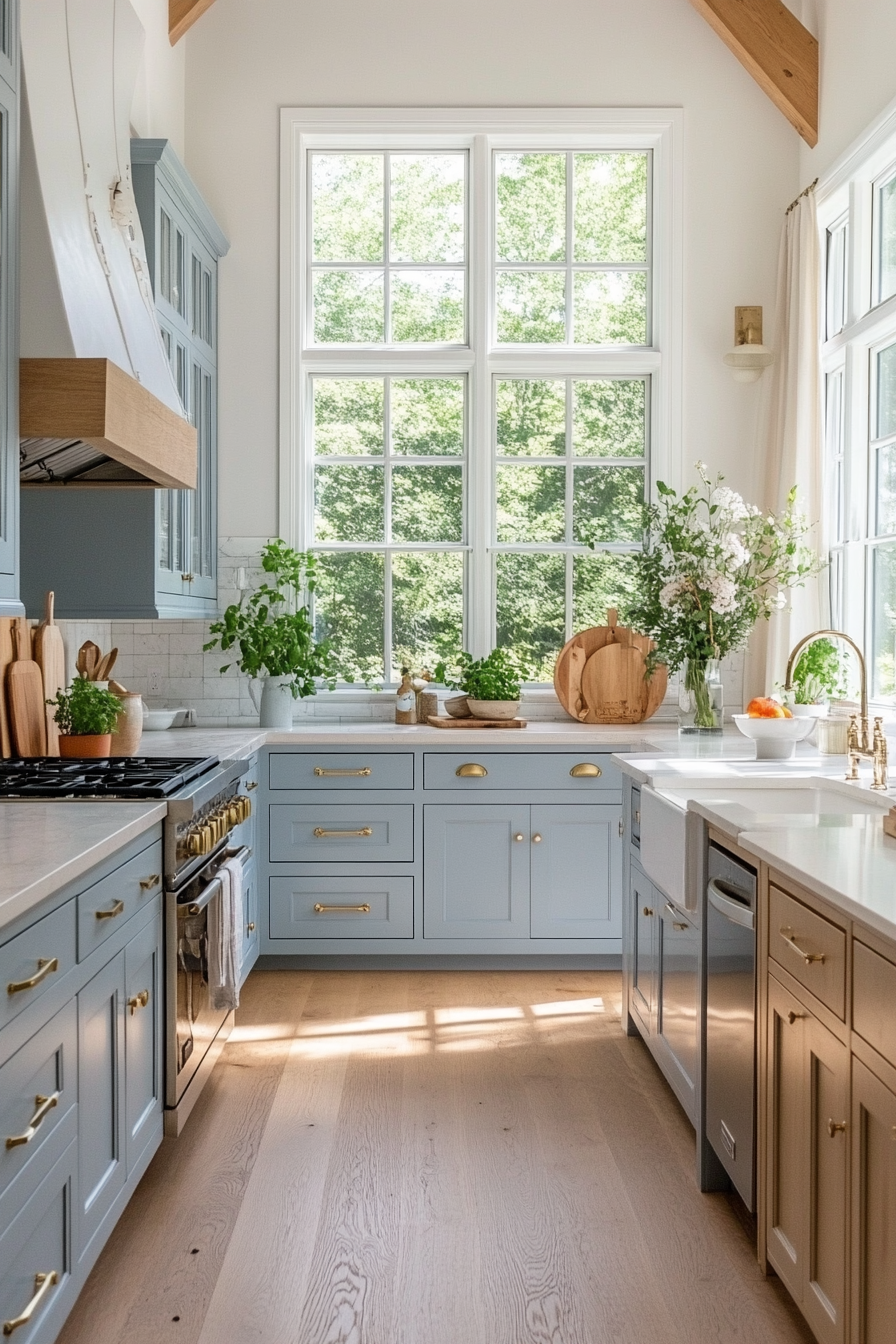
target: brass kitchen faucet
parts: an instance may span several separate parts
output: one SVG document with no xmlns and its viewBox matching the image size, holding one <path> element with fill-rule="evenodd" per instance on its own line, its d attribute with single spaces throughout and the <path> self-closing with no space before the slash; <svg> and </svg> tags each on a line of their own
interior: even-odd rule
<svg viewBox="0 0 896 1344">
<path fill-rule="evenodd" d="M 873 790 L 886 791 L 888 786 L 888 752 L 882 717 L 875 717 L 872 740 L 869 729 L 866 664 L 863 653 L 851 637 L 843 632 L 827 629 L 814 632 L 800 640 L 790 654 L 787 665 L 784 690 L 792 690 L 792 674 L 795 663 L 802 650 L 818 638 L 831 637 L 842 640 L 852 648 L 858 660 L 861 682 L 860 714 L 851 714 L 847 735 L 847 752 L 849 768 L 845 778 L 851 782 L 859 779 L 858 763 L 863 759 L 873 761 Z"/>
</svg>

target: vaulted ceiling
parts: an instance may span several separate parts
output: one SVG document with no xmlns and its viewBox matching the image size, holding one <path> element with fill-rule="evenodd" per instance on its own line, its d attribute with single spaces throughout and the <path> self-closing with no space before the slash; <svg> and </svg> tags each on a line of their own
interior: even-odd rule
<svg viewBox="0 0 896 1344">
<path fill-rule="evenodd" d="M 814 147 L 818 138 L 818 88 L 819 54 L 818 42 L 781 0 L 690 0 L 691 4 L 707 21 L 808 144 Z M 169 38 L 172 47 L 212 5 L 215 0 L 169 0 Z"/>
</svg>

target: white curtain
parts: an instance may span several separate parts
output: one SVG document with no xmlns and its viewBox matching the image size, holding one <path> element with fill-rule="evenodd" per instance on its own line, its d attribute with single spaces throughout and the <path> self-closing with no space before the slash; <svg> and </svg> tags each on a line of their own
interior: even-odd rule
<svg viewBox="0 0 896 1344">
<path fill-rule="evenodd" d="M 782 232 L 779 255 L 775 330 L 776 351 L 765 429 L 764 504 L 770 510 L 781 510 L 794 483 L 798 487 L 797 504 L 812 526 L 807 542 L 825 558 L 823 480 L 824 458 L 822 382 L 820 364 L 823 275 L 814 191 L 810 189 L 788 211 Z M 751 644 L 747 691 L 750 695 L 770 692 L 776 683 L 783 683 L 788 653 L 802 636 L 829 624 L 828 576 L 825 569 L 818 578 L 809 580 L 803 588 L 793 590 L 788 607 L 772 617 L 766 630 L 761 622 Z"/>
</svg>

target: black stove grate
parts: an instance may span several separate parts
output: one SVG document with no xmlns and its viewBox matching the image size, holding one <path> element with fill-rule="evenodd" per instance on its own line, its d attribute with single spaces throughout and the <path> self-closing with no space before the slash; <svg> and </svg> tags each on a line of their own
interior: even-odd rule
<svg viewBox="0 0 896 1344">
<path fill-rule="evenodd" d="M 190 782 L 209 772 L 220 762 L 217 755 L 205 758 L 154 758 L 136 757 L 101 759 L 36 758 L 0 761 L 0 798 L 54 799 L 59 798 L 159 799 L 169 798 Z"/>
</svg>

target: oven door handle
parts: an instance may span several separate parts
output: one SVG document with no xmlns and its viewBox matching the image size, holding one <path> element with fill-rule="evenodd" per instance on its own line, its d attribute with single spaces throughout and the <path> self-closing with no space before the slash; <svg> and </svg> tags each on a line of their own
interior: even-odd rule
<svg viewBox="0 0 896 1344">
<path fill-rule="evenodd" d="M 177 905 L 178 918 L 192 917 L 200 914 L 221 891 L 222 887 L 222 880 L 216 876 L 209 883 L 197 900 Z M 242 865 L 251 855 L 251 851 L 248 846 L 243 846 L 238 849 L 225 851 L 225 861 L 238 860 Z"/>
</svg>

